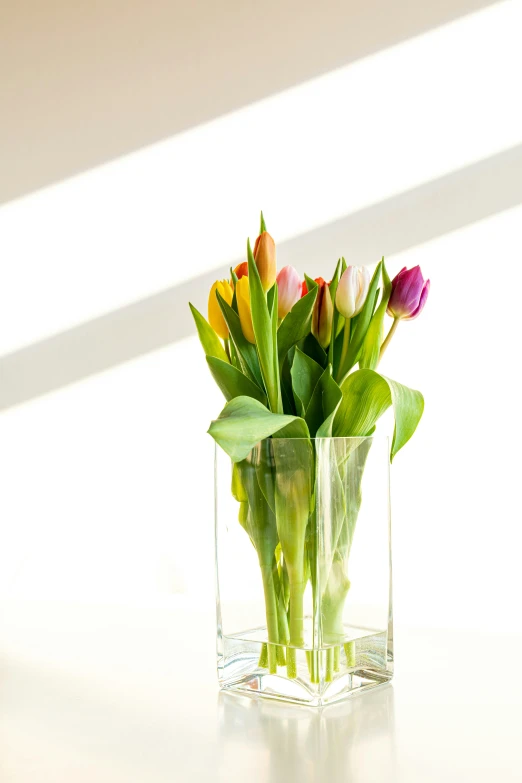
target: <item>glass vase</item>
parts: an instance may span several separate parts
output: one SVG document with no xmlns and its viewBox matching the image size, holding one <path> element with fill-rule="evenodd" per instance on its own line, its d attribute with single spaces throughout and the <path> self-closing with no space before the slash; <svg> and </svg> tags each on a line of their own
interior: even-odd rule
<svg viewBox="0 0 522 783">
<path fill-rule="evenodd" d="M 392 678 L 393 662 L 389 480 L 389 445 L 386 437 L 298 439 L 273 437 L 259 442 L 244 460 L 235 463 L 216 445 L 215 475 L 218 679 L 223 689 L 314 706 L 325 705 L 388 682 Z"/>
</svg>

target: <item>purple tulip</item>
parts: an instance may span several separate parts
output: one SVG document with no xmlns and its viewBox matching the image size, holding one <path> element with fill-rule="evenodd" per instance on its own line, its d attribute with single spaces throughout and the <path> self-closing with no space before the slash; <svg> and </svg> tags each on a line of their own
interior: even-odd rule
<svg viewBox="0 0 522 783">
<path fill-rule="evenodd" d="M 392 290 L 387 309 L 387 314 L 396 319 L 411 320 L 417 317 L 423 309 L 427 299 L 430 287 L 430 280 L 424 280 L 420 267 L 419 265 L 409 270 L 406 267 L 402 269 L 392 281 Z"/>
</svg>

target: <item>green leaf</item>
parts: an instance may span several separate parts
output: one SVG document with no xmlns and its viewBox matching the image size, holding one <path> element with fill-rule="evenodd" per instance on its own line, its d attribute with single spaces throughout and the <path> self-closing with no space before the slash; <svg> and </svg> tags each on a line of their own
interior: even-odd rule
<svg viewBox="0 0 522 783">
<path fill-rule="evenodd" d="M 233 366 L 242 371 L 242 366 L 237 353 L 233 340 L 229 339 L 229 347 L 231 362 Z"/>
<path fill-rule="evenodd" d="M 189 303 L 190 308 L 195 322 L 199 338 L 206 355 L 218 358 L 225 362 L 229 361 L 220 339 L 207 321 L 193 305 Z"/>
<path fill-rule="evenodd" d="M 304 275 L 307 286 L 308 293 L 309 293 L 316 288 L 318 288 L 318 284 L 315 280 L 311 278 L 305 273 L 305 275 Z"/>
<path fill-rule="evenodd" d="M 341 385 L 341 389 L 343 397 L 335 418 L 333 432 L 335 437 L 350 437 L 365 436 L 378 419 L 391 406 L 391 397 L 388 385 L 382 376 L 370 370 L 359 370 L 349 375 Z"/>
<path fill-rule="evenodd" d="M 277 285 L 275 284 L 267 291 L 267 304 L 269 313 L 272 318 L 274 307 L 274 302 L 277 292 Z M 276 304 L 276 308 L 275 312 L 277 313 L 277 302 Z M 276 319 L 276 325 L 277 323 L 277 317 Z"/>
<path fill-rule="evenodd" d="M 272 512 L 275 512 L 274 485 L 273 464 L 271 444 L 271 439 L 265 439 L 258 444 L 251 456 L 252 460 L 255 466 L 257 479 L 259 487 L 266 501 Z"/>
<path fill-rule="evenodd" d="M 384 319 L 392 287 L 391 282 L 386 269 L 383 257 L 382 262 L 383 290 L 381 301 L 373 316 L 364 341 L 359 361 L 360 368 L 376 369 L 379 361 L 380 348 L 383 341 L 384 325 Z"/>
<path fill-rule="evenodd" d="M 297 413 L 293 397 L 291 375 L 290 370 L 293 359 L 292 349 L 287 355 L 281 369 L 281 388 L 284 413 L 294 415 Z"/>
<path fill-rule="evenodd" d="M 341 317 L 335 303 L 336 293 L 340 278 L 341 259 L 339 259 L 333 276 L 330 285 L 330 292 L 333 305 L 333 316 L 331 337 L 328 355 L 328 360 L 333 367 L 334 361 L 335 338 L 338 333 L 338 326 L 339 318 Z"/>
<path fill-rule="evenodd" d="M 323 394 L 322 402 L 323 406 L 323 414 L 326 417 L 334 413 L 342 398 L 342 392 L 339 386 L 332 376 L 332 368 L 330 364 L 321 377 L 321 382 Z"/>
<path fill-rule="evenodd" d="M 408 441 L 414 433 L 422 416 L 424 409 L 424 399 L 422 394 L 418 391 L 405 386 L 385 377 L 390 390 L 395 419 L 395 426 L 391 451 L 391 460 Z"/>
<path fill-rule="evenodd" d="M 245 459 L 255 445 L 260 441 L 275 434 L 280 433 L 280 437 L 309 438 L 309 433 L 306 423 L 302 418 L 269 412 L 260 402 L 250 397 L 237 397 L 226 404 L 218 419 L 212 422 L 208 432 L 230 457 L 235 462 Z"/>
<path fill-rule="evenodd" d="M 224 395 L 227 401 L 240 396 L 248 396 L 253 398 L 265 405 L 267 404 L 266 396 L 258 386 L 239 370 L 230 364 L 214 357 L 207 356 L 207 362 L 213 376 Z"/>
<path fill-rule="evenodd" d="M 277 344 L 278 318 L 278 288 L 275 284 L 270 291 L 273 291 L 272 298 L 271 321 L 272 355 L 272 372 L 278 395 L 278 403 L 277 413 L 283 413 L 283 407 L 280 380 L 280 372 L 278 359 Z"/>
<path fill-rule="evenodd" d="M 347 320 L 341 317 L 340 322 L 342 321 L 343 327 L 342 331 L 338 333 L 336 337 L 333 355 L 334 359 L 333 364 L 333 371 L 334 377 L 339 377 L 339 367 L 344 337 L 344 328 Z M 351 325 L 351 321 L 348 321 L 350 327 Z"/>
<path fill-rule="evenodd" d="M 261 210 L 260 217 L 260 234 L 266 231 L 266 224 L 264 218 L 263 213 Z"/>
<path fill-rule="evenodd" d="M 305 419 L 309 427 L 312 437 L 331 437 L 334 416 L 338 406 L 342 398 L 342 393 L 340 388 L 332 376 L 332 368 L 330 363 L 321 376 L 316 386 L 306 413 Z"/>
<path fill-rule="evenodd" d="M 291 369 L 292 384 L 294 397 L 298 413 L 304 418 L 305 412 L 309 404 L 316 385 L 323 372 L 322 367 L 300 350 L 296 349 L 294 358 Z"/>
<path fill-rule="evenodd" d="M 262 390 L 264 387 L 255 346 L 250 343 L 243 334 L 241 327 L 239 316 L 217 291 L 217 298 L 226 323 L 229 329 L 231 340 L 234 344 L 241 367 L 245 375 L 258 384 Z"/>
<path fill-rule="evenodd" d="M 300 340 L 297 346 L 300 350 L 319 364 L 320 364 L 323 369 L 328 365 L 328 358 L 326 353 L 313 334 L 309 333 L 304 339 Z"/>
<path fill-rule="evenodd" d="M 233 310 L 237 313 L 238 311 L 237 302 L 236 289 L 236 285 L 238 281 L 237 276 L 231 266 L 230 271 L 233 288 L 233 297 L 231 305 Z"/>
<path fill-rule="evenodd" d="M 281 366 L 290 348 L 302 339 L 306 337 L 311 330 L 311 322 L 313 310 L 317 294 L 317 286 L 315 285 L 314 289 L 308 292 L 305 296 L 298 300 L 292 309 L 286 316 L 279 327 L 277 336 L 279 365 Z"/>
<path fill-rule="evenodd" d="M 333 426 L 335 418 L 336 410 L 334 410 L 324 421 L 317 430 L 315 436 L 317 438 L 329 438 L 333 437 Z"/>
<path fill-rule="evenodd" d="M 371 281 L 367 297 L 363 308 L 359 314 L 352 322 L 352 328 L 349 347 L 347 353 L 345 365 L 341 370 L 342 374 L 340 378 L 344 378 L 351 368 L 357 363 L 368 328 L 373 315 L 376 294 L 380 278 L 382 266 L 382 260 L 377 266 Z"/>
<path fill-rule="evenodd" d="M 256 346 L 263 378 L 268 397 L 270 409 L 274 412 L 282 411 L 282 405 L 280 389 L 278 379 L 274 370 L 276 363 L 274 355 L 275 349 L 274 338 L 271 317 L 257 267 L 252 252 L 249 240 L 247 244 L 249 286 L 253 328 L 256 341 Z"/>
<path fill-rule="evenodd" d="M 391 460 L 413 435 L 423 413 L 424 401 L 421 393 L 389 379 L 369 369 L 361 369 L 349 375 L 341 385 L 343 397 L 334 419 L 333 432 L 334 437 L 355 437 L 368 435 L 381 415 L 392 405 L 396 424 L 395 425 L 390 457 Z"/>
<path fill-rule="evenodd" d="M 304 415 L 312 437 L 314 437 L 325 421 L 329 418 L 336 408 L 342 397 L 341 391 L 337 384 L 332 377 L 332 369 L 330 364 L 321 375 L 316 384 L 311 398 Z"/>
</svg>

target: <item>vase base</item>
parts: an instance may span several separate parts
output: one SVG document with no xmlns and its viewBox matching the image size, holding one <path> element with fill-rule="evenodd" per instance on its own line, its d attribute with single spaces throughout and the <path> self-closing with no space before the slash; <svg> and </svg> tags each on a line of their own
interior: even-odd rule
<svg viewBox="0 0 522 783">
<path fill-rule="evenodd" d="M 384 685 L 393 678 L 393 653 L 386 633 L 368 633 L 364 636 L 350 640 L 343 645 L 316 650 L 292 649 L 291 677 L 286 666 L 278 665 L 276 670 L 271 672 L 259 663 L 263 658 L 263 643 L 251 638 L 259 635 L 258 629 L 240 637 L 221 637 L 218 659 L 218 674 L 220 686 L 223 690 L 310 706 L 323 706 L 338 702 L 369 689 Z M 282 647 L 278 657 L 280 661 L 288 657 L 288 648 Z"/>
</svg>

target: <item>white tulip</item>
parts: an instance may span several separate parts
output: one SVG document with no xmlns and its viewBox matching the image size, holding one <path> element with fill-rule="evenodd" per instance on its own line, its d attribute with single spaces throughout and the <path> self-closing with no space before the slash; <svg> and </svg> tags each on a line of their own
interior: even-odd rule
<svg viewBox="0 0 522 783">
<path fill-rule="evenodd" d="M 346 319 L 350 319 L 357 315 L 362 309 L 368 293 L 370 282 L 370 275 L 366 266 L 348 266 L 342 275 L 337 288 L 336 297 L 336 305 L 338 310 Z"/>
</svg>

